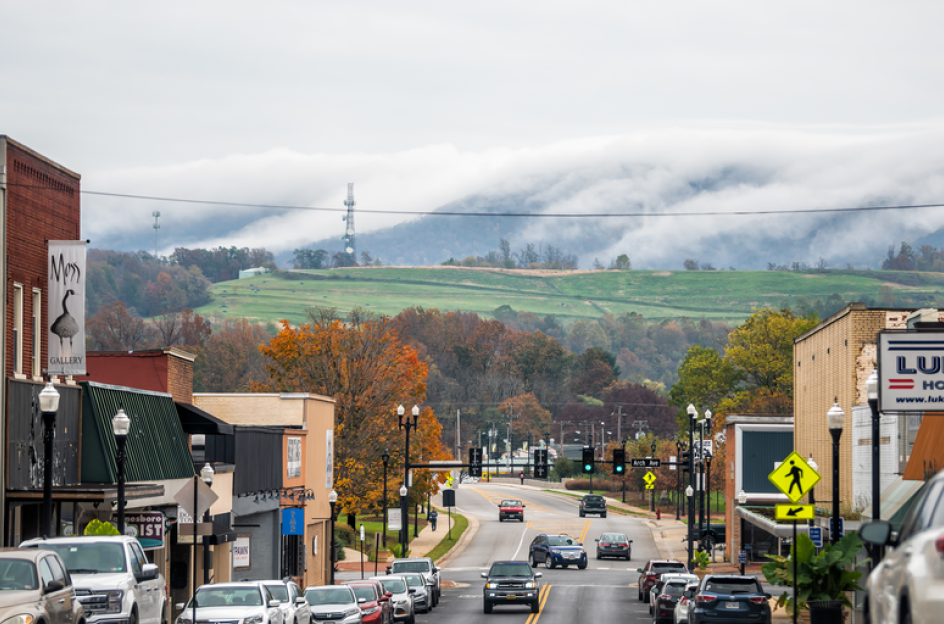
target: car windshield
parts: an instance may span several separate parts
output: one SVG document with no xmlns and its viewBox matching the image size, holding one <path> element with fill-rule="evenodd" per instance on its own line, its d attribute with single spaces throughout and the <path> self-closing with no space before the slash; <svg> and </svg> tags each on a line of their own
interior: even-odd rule
<svg viewBox="0 0 944 624">
<path fill-rule="evenodd" d="M 255 587 L 211 587 L 198 590 L 194 599 L 196 604 L 192 600 L 187 608 L 200 608 L 242 606 L 262 606 L 262 598 L 260 590 Z"/>
<path fill-rule="evenodd" d="M 529 564 L 522 562 L 513 562 L 511 563 L 499 563 L 493 565 L 490 572 L 490 576 L 517 577 L 526 577 L 530 578 L 533 574 Z"/>
<path fill-rule="evenodd" d="M 420 576 L 413 574 L 411 574 L 403 577 L 406 581 L 409 586 L 415 587 L 424 586 L 426 581 Z"/>
<path fill-rule="evenodd" d="M 522 505 L 521 501 L 513 500 L 506 500 L 501 502 L 501 506 L 515 507 L 519 507 Z"/>
<path fill-rule="evenodd" d="M 335 604 L 345 604 L 355 602 L 354 593 L 351 588 L 338 586 L 339 587 L 328 587 L 306 590 L 305 595 L 306 600 L 312 605 Z M 376 599 L 372 593 L 368 600 Z"/>
<path fill-rule="evenodd" d="M 269 590 L 274 598 L 281 602 L 285 602 L 289 601 L 289 595 L 288 590 L 286 586 L 281 584 L 267 584 L 266 586 Z"/>
<path fill-rule="evenodd" d="M 397 578 L 381 579 L 381 583 L 387 592 L 396 593 L 403 593 L 407 591 L 404 581 L 399 577 Z"/>
<path fill-rule="evenodd" d="M 725 578 L 727 579 L 708 580 L 705 587 L 705 591 L 720 594 L 748 594 L 761 593 L 756 580 L 752 578 Z"/>
<path fill-rule="evenodd" d="M 573 546 L 578 543 L 572 538 L 568 536 L 549 536 L 549 542 L 551 546 Z"/>
<path fill-rule="evenodd" d="M 39 588 L 36 578 L 35 566 L 31 561 L 27 561 L 19 559 L 0 559 L 0 590 L 31 590 Z"/>
<path fill-rule="evenodd" d="M 67 543 L 47 542 L 43 544 L 43 548 L 57 552 L 63 560 L 70 574 L 122 573 L 126 571 L 124 552 L 124 544 L 116 543 L 90 542 L 84 543 Z"/>
<path fill-rule="evenodd" d="M 355 596 L 358 601 L 362 599 L 369 602 L 375 601 L 377 598 L 376 593 L 374 588 L 366 586 L 354 586 L 352 589 Z"/>
<path fill-rule="evenodd" d="M 425 561 L 409 561 L 397 562 L 395 561 L 391 568 L 393 573 L 410 572 L 429 572 L 430 570 L 429 562 Z"/>
<path fill-rule="evenodd" d="M 653 563 L 651 573 L 654 574 L 659 574 L 669 572 L 685 571 L 685 565 L 681 563 Z"/>
<path fill-rule="evenodd" d="M 681 596 L 684 591 L 685 587 L 685 583 L 668 583 L 664 588 L 662 593 L 673 597 L 677 597 Z"/>
</svg>

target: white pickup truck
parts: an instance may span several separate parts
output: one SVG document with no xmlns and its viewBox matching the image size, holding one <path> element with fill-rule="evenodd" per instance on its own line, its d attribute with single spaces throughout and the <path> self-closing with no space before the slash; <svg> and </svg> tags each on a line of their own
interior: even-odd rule
<svg viewBox="0 0 944 624">
<path fill-rule="evenodd" d="M 65 563 L 72 578 L 77 598 L 84 608 L 88 624 L 162 624 L 165 620 L 165 612 L 167 599 L 164 578 L 160 575 L 158 566 L 148 562 L 137 539 L 125 536 L 84 536 L 44 539 L 40 538 L 24 541 L 20 547 L 37 547 L 57 552 Z"/>
</svg>

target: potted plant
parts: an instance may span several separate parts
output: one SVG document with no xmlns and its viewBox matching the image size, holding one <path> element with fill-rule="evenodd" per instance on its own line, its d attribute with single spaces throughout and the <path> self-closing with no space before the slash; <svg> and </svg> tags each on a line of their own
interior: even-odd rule
<svg viewBox="0 0 944 624">
<path fill-rule="evenodd" d="M 788 614 L 792 615 L 796 607 L 801 611 L 820 608 L 839 613 L 840 621 L 842 616 L 842 606 L 853 607 L 845 592 L 863 589 L 856 584 L 862 573 L 848 569 L 864 545 L 858 533 L 853 531 L 848 533 L 835 544 L 826 544 L 817 555 L 816 548 L 808 535 L 803 533 L 798 536 L 790 557 L 767 555 L 770 561 L 762 566 L 762 571 L 769 584 L 794 587 L 794 571 L 793 553 L 796 553 L 797 573 L 797 600 L 785 593 L 777 600 L 777 607 L 785 607 Z M 834 603 L 827 606 L 824 602 Z"/>
<path fill-rule="evenodd" d="M 700 578 L 704 577 L 707 571 L 707 567 L 710 561 L 708 553 L 703 551 L 696 550 L 693 554 L 693 560 L 697 567 L 693 572 L 697 576 Z"/>
</svg>

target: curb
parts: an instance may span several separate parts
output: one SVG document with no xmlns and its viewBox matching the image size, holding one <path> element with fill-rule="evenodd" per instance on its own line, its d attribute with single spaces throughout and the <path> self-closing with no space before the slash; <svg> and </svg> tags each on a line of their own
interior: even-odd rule
<svg viewBox="0 0 944 624">
<path fill-rule="evenodd" d="M 479 528 L 479 521 L 470 515 L 464 515 L 470 524 L 462 536 L 452 548 L 435 562 L 438 567 L 445 567 L 456 557 L 463 552 Z"/>
</svg>

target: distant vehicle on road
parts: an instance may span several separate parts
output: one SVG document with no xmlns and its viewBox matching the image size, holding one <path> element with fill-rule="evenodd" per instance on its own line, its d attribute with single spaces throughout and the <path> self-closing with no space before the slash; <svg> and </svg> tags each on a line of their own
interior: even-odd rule
<svg viewBox="0 0 944 624">
<path fill-rule="evenodd" d="M 596 553 L 596 559 L 601 559 L 605 557 L 625 558 L 628 562 L 631 558 L 632 541 L 625 534 L 619 533 L 605 533 L 599 538 L 595 540 L 597 542 Z"/>
<path fill-rule="evenodd" d="M 676 604 L 674 612 L 674 624 L 688 624 L 688 620 L 691 609 L 695 602 L 694 598 L 698 590 L 699 582 L 690 582 L 685 587 L 682 595 Z"/>
<path fill-rule="evenodd" d="M 649 599 L 649 611 L 653 618 L 653 624 L 673 618 L 674 608 L 686 585 L 691 582 L 696 582 L 700 579 L 694 574 L 675 574 L 665 573 L 660 576 L 658 581 L 651 587 Z"/>
<path fill-rule="evenodd" d="M 606 518 L 607 512 L 606 502 L 604 497 L 600 495 L 588 494 L 581 499 L 578 510 L 580 517 L 584 517 L 588 514 L 598 514 L 602 518 Z"/>
<path fill-rule="evenodd" d="M 640 575 L 637 582 L 638 586 L 638 601 L 648 603 L 649 599 L 649 591 L 663 573 L 687 573 L 689 572 L 685 564 L 677 561 L 676 560 L 650 560 L 642 567 L 637 569 Z"/>
<path fill-rule="evenodd" d="M 486 581 L 483 591 L 483 609 L 485 614 L 490 614 L 494 606 L 503 605 L 526 604 L 530 606 L 531 613 L 538 613 L 540 608 L 540 587 L 538 579 L 542 577 L 542 573 L 535 573 L 530 565 L 523 561 L 501 561 L 492 563 L 488 573 L 480 574 Z"/>
<path fill-rule="evenodd" d="M 770 624 L 772 616 L 769 601 L 772 595 L 764 592 L 758 580 L 751 576 L 727 575 L 707 575 L 702 580 L 698 588 L 688 620 L 688 624 L 703 624 L 730 621 L 759 622 L 763 624 Z"/>
<path fill-rule="evenodd" d="M 431 558 L 427 557 L 414 557 L 412 558 L 400 558 L 393 561 L 392 565 L 387 568 L 387 574 L 397 574 L 407 572 L 415 572 L 423 574 L 431 588 L 432 607 L 438 606 L 441 595 L 441 589 L 440 568 L 437 567 Z"/>
<path fill-rule="evenodd" d="M 406 624 L 415 624 L 415 605 L 412 596 L 409 592 L 406 582 L 402 577 L 395 575 L 389 575 L 382 577 L 372 577 L 372 580 L 380 581 L 385 591 L 391 594 L 390 599 L 393 605 L 393 612 L 394 620 L 406 622 Z"/>
<path fill-rule="evenodd" d="M 261 624 L 283 624 L 280 604 L 262 582 L 236 582 L 200 586 L 186 605 L 178 604 L 182 610 L 176 621 L 177 624 L 195 624 L 193 620 L 195 612 L 197 622 L 251 622 Z"/>
<path fill-rule="evenodd" d="M 263 581 L 275 599 L 280 601 L 284 624 L 309 624 L 312 617 L 310 607 L 298 585 L 292 580 Z"/>
<path fill-rule="evenodd" d="M 519 500 L 509 499 L 507 500 L 503 500 L 499 505 L 499 521 L 502 522 L 507 519 L 516 519 L 524 523 L 524 511 L 525 505 Z"/>
<path fill-rule="evenodd" d="M 311 606 L 312 614 L 312 623 L 319 622 L 330 622 L 338 624 L 362 624 L 363 616 L 359 602 L 352 587 L 343 585 L 334 585 L 332 586 L 314 586 L 305 588 L 305 597 Z"/>
<path fill-rule="evenodd" d="M 585 569 L 588 564 L 587 554 L 582 543 L 578 542 L 575 538 L 565 534 L 541 534 L 534 538 L 529 548 L 528 562 L 534 567 L 543 562 L 546 568 L 552 569 L 558 565 L 566 569 L 569 565 L 575 565 L 580 569 Z"/>
<path fill-rule="evenodd" d="M 354 592 L 359 607 L 361 611 L 363 624 L 392 624 L 393 618 L 389 595 L 387 595 L 379 581 L 373 581 L 365 579 L 344 581 L 343 584 L 351 587 Z M 313 593 L 309 602 L 321 599 Z M 306 600 L 308 596 L 308 590 L 306 590 Z M 313 624 L 318 620 L 313 619 Z"/>
</svg>

